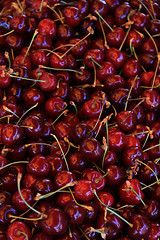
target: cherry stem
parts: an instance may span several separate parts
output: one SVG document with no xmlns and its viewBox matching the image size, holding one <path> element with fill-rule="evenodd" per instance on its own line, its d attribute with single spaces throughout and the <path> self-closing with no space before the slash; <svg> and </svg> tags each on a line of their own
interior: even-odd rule
<svg viewBox="0 0 160 240">
<path fill-rule="evenodd" d="M 110 171 L 109 169 L 103 176 L 95 180 L 96 183 L 100 180 L 107 176 Z"/>
<path fill-rule="evenodd" d="M 130 223 L 124 218 L 118 214 L 105 204 L 101 201 L 96 192 L 96 190 L 93 190 L 96 197 L 100 202 L 100 203 L 106 207 L 106 211 L 107 210 L 112 213 L 118 217 L 123 221 L 127 223 L 130 227 L 134 226 Z"/>
<path fill-rule="evenodd" d="M 45 0 L 41 0 L 41 3 L 39 11 L 41 12 L 42 10 L 43 5 L 44 1 Z"/>
<path fill-rule="evenodd" d="M 19 231 L 18 230 L 17 235 L 22 235 L 22 234 L 27 238 L 24 240 L 29 240 L 28 237 L 28 235 L 24 232 Z"/>
<path fill-rule="evenodd" d="M 124 110 L 126 111 L 127 109 L 128 101 L 132 91 L 133 87 L 138 76 L 139 75 L 136 75 L 133 82 L 129 91 L 129 93 L 127 97 L 127 101 L 126 101 Z"/>
<path fill-rule="evenodd" d="M 64 23 L 61 17 L 54 8 L 50 7 L 47 3 L 46 7 L 47 5 L 47 9 L 48 8 L 56 14 L 58 18 L 58 21 L 59 19 L 62 24 Z"/>
<path fill-rule="evenodd" d="M 144 148 L 147 142 L 150 135 L 149 131 L 148 133 L 142 147 L 142 150 Z"/>
<path fill-rule="evenodd" d="M 97 65 L 101 68 L 103 67 L 95 60 L 90 56 L 87 57 L 90 59 Z"/>
<path fill-rule="evenodd" d="M 34 145 L 44 145 L 50 147 L 56 148 L 56 147 L 50 144 L 46 143 L 29 143 L 31 144 L 26 144 L 21 148 L 27 148 Z"/>
<path fill-rule="evenodd" d="M 144 206 L 146 205 L 142 199 L 134 189 L 130 186 L 129 189 L 122 189 L 122 190 L 127 192 L 128 191 L 133 191 L 135 194 L 137 196 Z"/>
<path fill-rule="evenodd" d="M 60 69 L 48 67 L 41 65 L 39 65 L 39 69 L 40 68 L 56 71 L 69 71 L 77 73 L 82 75 L 82 72 L 72 69 Z"/>
<path fill-rule="evenodd" d="M 14 30 L 12 30 L 4 34 L 0 35 L 0 37 L 3 37 L 8 35 L 14 32 Z"/>
<path fill-rule="evenodd" d="M 17 1 L 17 2 L 22 13 L 23 15 L 24 10 L 20 1 L 18 0 Z"/>
<path fill-rule="evenodd" d="M 37 82 L 37 80 L 38 79 L 35 79 L 27 78 L 15 75 L 9 74 L 7 74 L 11 77 L 21 79 L 29 81 L 33 81 Z M 38 80 L 40 82 L 47 82 L 44 80 Z"/>
<path fill-rule="evenodd" d="M 151 170 L 149 171 L 152 171 L 155 176 L 155 177 L 158 183 L 159 180 L 154 170 L 149 166 L 143 162 L 138 159 L 135 160 L 135 161 L 140 163 L 144 165 L 145 166 Z"/>
<path fill-rule="evenodd" d="M 17 122 L 16 126 L 17 125 L 18 125 L 25 115 L 34 108 L 38 106 L 38 102 L 30 108 L 21 116 Z"/>
<path fill-rule="evenodd" d="M 157 144 L 142 151 L 144 152 L 148 151 L 156 147 L 160 146 L 160 142 L 159 144 Z"/>
<path fill-rule="evenodd" d="M 0 120 L 6 118 L 10 118 L 14 116 L 12 115 L 6 115 L 2 117 L 1 116 Z"/>
<path fill-rule="evenodd" d="M 130 25 L 123 40 L 119 48 L 119 50 L 120 52 L 126 40 L 131 28 L 131 25 Z"/>
<path fill-rule="evenodd" d="M 140 189 L 143 190 L 144 190 L 151 187 L 156 184 L 159 184 L 160 182 L 160 181 L 159 179 L 157 183 L 157 181 L 152 183 L 149 185 L 142 188 Z"/>
<path fill-rule="evenodd" d="M 70 187 L 69 186 L 69 190 L 71 194 L 73 199 L 77 205 L 86 209 L 89 211 L 93 211 L 93 208 L 90 206 L 83 205 L 78 203 L 75 198 L 73 193 Z"/>
<path fill-rule="evenodd" d="M 67 109 L 65 110 L 52 122 L 52 127 L 62 115 L 66 115 L 69 110 Z"/>
<path fill-rule="evenodd" d="M 55 194 L 66 188 L 73 186 L 78 182 L 74 181 L 60 188 L 53 192 L 48 193 L 44 195 L 42 195 L 38 193 L 36 197 L 33 199 L 36 200 L 38 201 L 38 200 L 47 198 L 54 195 Z"/>
<path fill-rule="evenodd" d="M 84 233 L 84 231 L 79 227 L 81 226 L 77 226 L 80 231 L 81 231 L 83 237 L 84 235 L 86 239 L 89 240 L 91 239 L 89 238 L 88 238 L 86 234 L 88 233 Z"/>
<path fill-rule="evenodd" d="M 28 47 L 26 52 L 22 61 L 23 64 L 24 62 L 26 57 L 30 49 L 35 38 L 38 33 L 38 29 L 36 29 L 34 33 L 30 43 Z"/>
<path fill-rule="evenodd" d="M 103 22 L 104 20 L 104 22 L 108 27 L 112 32 L 113 30 L 113 29 L 105 20 L 99 13 L 97 10 L 96 13 Z"/>
<path fill-rule="evenodd" d="M 3 109 L 8 112 L 12 113 L 13 115 L 19 119 L 19 116 L 16 114 L 11 110 L 7 107 L 5 106 L 3 106 Z"/>
<path fill-rule="evenodd" d="M 77 146 L 73 144 L 73 143 L 69 141 L 67 137 L 64 137 L 64 141 L 68 143 L 69 146 L 70 144 L 69 148 L 69 150 L 71 145 L 74 149 L 75 148 L 79 150 L 80 148 L 80 146 Z M 67 150 L 67 152 L 68 152 L 68 151 Z M 66 154 L 65 153 L 65 155 L 66 155 Z"/>
<path fill-rule="evenodd" d="M 7 52 L 5 52 L 5 56 L 7 59 L 9 64 L 8 71 L 10 70 L 11 66 L 11 61 L 9 55 L 9 53 Z"/>
<path fill-rule="evenodd" d="M 74 116 L 70 119 L 70 123 L 77 115 L 78 111 L 76 104 L 72 101 L 68 102 L 75 108 L 75 112 Z"/>
<path fill-rule="evenodd" d="M 9 215 L 10 218 L 16 219 L 20 219 L 30 221 L 35 221 L 42 220 L 43 216 L 42 216 L 38 218 L 26 218 L 19 216 Z"/>
<path fill-rule="evenodd" d="M 2 167 L 0 167 L 0 171 L 1 170 L 12 165 L 23 163 L 27 163 L 26 164 L 30 162 L 28 161 L 18 161 L 16 162 L 12 162 Z"/>
<path fill-rule="evenodd" d="M 18 184 L 17 188 L 18 186 L 18 191 L 20 195 L 20 197 L 21 197 L 23 201 L 28 207 L 29 208 L 33 211 L 42 216 L 44 214 L 35 209 L 26 202 L 22 195 L 20 187 L 20 183 L 22 178 L 22 174 L 19 172 L 18 171 L 17 180 L 17 186 Z"/>
<path fill-rule="evenodd" d="M 59 141 L 57 137 L 55 136 L 57 135 L 51 134 L 55 139 L 57 142 L 62 153 L 66 166 L 68 171 L 69 171 L 69 167 L 64 153 Z"/>
<path fill-rule="evenodd" d="M 147 11 L 152 19 L 154 20 L 154 17 L 153 16 L 145 4 L 140 0 L 138 0 L 143 6 Z"/>
<path fill-rule="evenodd" d="M 102 24 L 102 22 L 99 16 L 99 20 L 102 32 L 104 40 L 104 46 L 107 47 L 107 42 L 105 33 L 104 28 Z"/>
</svg>

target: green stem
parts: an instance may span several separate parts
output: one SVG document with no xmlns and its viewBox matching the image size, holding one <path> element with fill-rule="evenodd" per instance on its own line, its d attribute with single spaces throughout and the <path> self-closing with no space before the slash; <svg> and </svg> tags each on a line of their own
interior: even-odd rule
<svg viewBox="0 0 160 240">
<path fill-rule="evenodd" d="M 22 163 L 26 163 L 26 164 L 30 162 L 28 161 L 18 161 L 16 162 L 12 162 L 2 167 L 0 167 L 0 171 L 1 170 L 5 168 L 13 165 Z"/>
<path fill-rule="evenodd" d="M 112 32 L 113 30 L 113 29 L 105 20 L 99 13 L 97 10 L 96 13 L 99 17 L 107 26 Z"/>
</svg>

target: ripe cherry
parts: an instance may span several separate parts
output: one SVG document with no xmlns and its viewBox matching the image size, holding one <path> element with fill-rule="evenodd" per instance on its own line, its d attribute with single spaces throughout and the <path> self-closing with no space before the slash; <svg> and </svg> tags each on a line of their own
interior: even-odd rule
<svg viewBox="0 0 160 240">
<path fill-rule="evenodd" d="M 24 222 L 20 221 L 17 220 L 17 221 L 12 222 L 7 229 L 6 234 L 8 240 L 14 240 L 12 239 L 17 240 L 31 240 L 32 236 L 31 238 L 31 230 L 29 228 Z"/>
</svg>

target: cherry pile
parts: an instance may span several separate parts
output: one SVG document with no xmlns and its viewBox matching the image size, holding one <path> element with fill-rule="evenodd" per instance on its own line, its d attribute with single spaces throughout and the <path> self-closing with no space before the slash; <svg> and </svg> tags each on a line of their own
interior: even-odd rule
<svg viewBox="0 0 160 240">
<path fill-rule="evenodd" d="M 123 240 L 160 240 L 160 85 L 160 4 L 159 0 L 88 0 L 67 1 L 57 0 L 0 0 L 0 162 L 0 240 L 100 240 L 104 239 Z"/>
</svg>

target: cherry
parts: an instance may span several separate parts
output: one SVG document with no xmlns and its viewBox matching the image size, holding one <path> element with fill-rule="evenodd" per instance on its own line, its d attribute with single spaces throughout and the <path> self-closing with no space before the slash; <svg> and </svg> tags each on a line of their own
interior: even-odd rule
<svg viewBox="0 0 160 240">
<path fill-rule="evenodd" d="M 23 140 L 23 134 L 24 136 L 23 129 L 17 125 L 11 124 L 7 124 L 3 126 L 2 129 L 1 133 L 2 141 L 3 144 L 9 147 L 13 147 L 19 143 Z"/>
<path fill-rule="evenodd" d="M 14 81 L 12 84 L 11 82 L 9 86 L 6 90 L 6 95 L 9 96 L 14 96 L 18 102 L 19 101 L 20 101 L 22 94 L 22 90 L 21 86 L 17 85 Z"/>
<path fill-rule="evenodd" d="M 24 102 L 27 107 L 31 107 L 38 103 L 39 105 L 43 105 L 42 104 L 44 101 L 44 95 L 41 90 L 37 89 L 39 88 L 35 88 L 31 87 L 33 88 L 26 88 L 23 92 L 23 96 L 22 94 L 23 100 Z"/>
<path fill-rule="evenodd" d="M 1 240 L 7 240 L 5 232 L 7 231 L 5 229 L 2 225 L 0 228 L 0 236 Z"/>
<path fill-rule="evenodd" d="M 134 214 L 130 219 L 130 220 L 133 225 L 131 228 L 130 225 L 127 229 L 127 232 L 129 236 L 133 239 L 135 239 L 144 238 L 148 236 L 151 230 L 151 224 L 147 217 L 143 215 L 138 214 Z"/>
<path fill-rule="evenodd" d="M 137 179 L 129 179 L 131 180 L 126 180 L 122 185 L 120 188 L 120 196 L 123 201 L 130 204 L 140 204 L 142 199 L 143 202 L 144 196 L 144 195 L 141 189 L 139 180 Z M 135 193 L 136 191 L 136 195 Z"/>
<path fill-rule="evenodd" d="M 84 55 L 84 62 L 87 67 L 91 69 L 92 69 L 94 65 L 94 60 L 97 64 L 101 64 L 103 62 L 104 58 L 104 54 L 102 50 L 98 49 L 89 49 L 89 51 L 88 49 Z"/>
<path fill-rule="evenodd" d="M 17 77 L 14 78 L 14 82 L 22 87 L 23 87 L 27 85 L 29 85 L 34 82 L 30 81 L 29 81 L 26 79 L 30 78 L 30 72 L 31 68 L 28 69 L 27 67 L 23 66 L 18 66 L 21 64 L 18 62 L 16 63 L 15 61 L 14 64 L 15 62 L 14 71 L 15 73 L 16 71 Z M 22 59 L 21 60 L 22 62 Z"/>
<path fill-rule="evenodd" d="M 23 33 L 27 31 L 29 25 L 28 20 L 28 18 L 24 15 L 17 15 L 13 17 L 10 24 L 11 24 L 11 29 L 12 29 L 17 33 Z"/>
<path fill-rule="evenodd" d="M 149 218 L 150 221 L 154 221 L 158 220 L 158 219 L 160 215 L 160 206 L 158 201 L 152 199 L 150 200 L 151 199 L 146 199 L 145 202 L 146 205 L 144 207 L 141 203 L 138 207 L 138 213 L 142 215 L 144 215 Z"/>
<path fill-rule="evenodd" d="M 110 47 L 112 48 L 107 49 L 106 54 L 106 60 L 110 62 L 114 65 L 116 69 L 121 69 L 127 60 L 127 56 L 126 52 L 118 50 L 118 49 L 114 47 Z"/>
<path fill-rule="evenodd" d="M 71 172 L 66 170 L 61 170 L 63 171 L 59 171 L 56 175 L 54 179 L 55 186 L 58 188 L 64 187 L 65 186 L 70 183 L 71 183 L 76 180 L 75 174 Z"/>
<path fill-rule="evenodd" d="M 10 222 L 10 215 L 14 215 L 14 216 L 18 215 L 18 211 L 17 210 L 14 206 L 8 204 L 4 204 L 0 206 L 0 222 L 2 225 L 3 226 L 7 226 Z"/>
<path fill-rule="evenodd" d="M 24 40 L 22 36 L 17 33 L 11 33 L 11 34 L 7 36 L 5 40 L 7 47 L 15 50 L 20 50 L 22 47 L 24 43 Z"/>
<path fill-rule="evenodd" d="M 160 234 L 160 227 L 159 223 L 151 222 L 152 229 L 151 230 L 148 236 L 147 238 L 146 236 L 146 240 L 155 240 L 159 238 Z"/>
<path fill-rule="evenodd" d="M 17 221 L 12 222 L 7 229 L 6 234 L 8 240 L 19 240 L 17 239 L 22 240 L 28 240 L 26 239 L 30 240 L 31 238 L 31 230 L 29 228 L 24 222 L 20 221 L 17 220 Z"/>
<path fill-rule="evenodd" d="M 126 166 L 131 167 L 129 166 L 134 166 L 135 164 L 136 159 L 140 160 L 141 162 L 143 159 L 143 152 L 141 148 L 142 147 L 133 146 L 129 147 L 127 146 L 123 152 L 123 161 Z"/>
<path fill-rule="evenodd" d="M 75 203 L 73 202 L 69 202 L 66 206 L 64 210 L 65 213 L 69 224 L 73 226 L 81 225 L 84 221 L 85 217 L 85 209 L 83 207 L 79 206 Z"/>
<path fill-rule="evenodd" d="M 3 190 L 0 190 L 0 206 L 2 206 L 4 204 L 10 204 L 11 203 L 11 199 L 12 197 L 11 193 L 8 192 Z"/>
<path fill-rule="evenodd" d="M 26 173 L 23 177 L 22 183 L 24 188 L 25 188 L 29 189 L 34 190 L 34 186 L 37 180 L 37 177 L 32 174 L 28 173 Z"/>
<path fill-rule="evenodd" d="M 41 34 L 43 33 L 38 33 L 38 34 L 35 38 L 33 42 L 32 47 L 34 49 L 52 49 L 53 47 L 52 43 L 52 39 L 49 35 Z"/>
<path fill-rule="evenodd" d="M 111 151 L 115 151 L 116 152 L 121 150 L 125 147 L 126 143 L 126 135 L 117 128 L 113 129 L 115 130 L 110 129 L 112 130 L 109 130 L 109 148 Z"/>
<path fill-rule="evenodd" d="M 62 236 L 58 237 L 58 240 L 72 240 L 72 239 L 76 240 L 80 240 L 81 236 L 80 232 L 77 230 L 77 228 L 71 226 L 69 230 L 68 228 L 68 231 L 64 234 Z"/>
<path fill-rule="evenodd" d="M 0 155 L 0 168 L 2 168 L 9 163 L 8 162 L 8 161 L 4 156 Z M 1 176 L 2 175 L 7 172 L 7 169 L 5 168 L 1 170 L 0 171 Z"/>
<path fill-rule="evenodd" d="M 7 69 L 2 69 L 4 70 L 0 69 L 0 86 L 1 88 L 5 88 L 9 87 L 9 86 L 11 83 L 11 76 L 10 78 L 9 74 L 2 73 Z"/>
<path fill-rule="evenodd" d="M 123 223 L 121 219 L 115 215 L 111 213 L 107 213 L 106 220 L 105 219 L 104 215 L 105 213 L 104 212 L 100 214 L 97 220 L 96 227 L 99 229 L 104 228 L 108 231 L 105 231 L 105 234 L 106 238 L 110 239 L 115 238 L 117 238 L 121 231 L 123 227 Z"/>
<path fill-rule="evenodd" d="M 129 131 L 135 127 L 136 123 L 136 116 L 134 112 L 128 111 L 122 111 L 118 113 L 115 119 L 117 123 L 119 128 L 124 131 Z"/>
<path fill-rule="evenodd" d="M 116 27 L 112 29 L 114 30 L 109 32 L 109 34 L 108 32 L 106 36 L 107 42 L 111 48 L 112 47 L 116 48 L 120 47 L 125 36 L 125 32 L 123 28 L 119 27 Z"/>
<path fill-rule="evenodd" d="M 100 66 L 97 70 L 97 76 L 99 80 L 103 82 L 106 78 L 112 75 L 116 74 L 116 70 L 114 64 L 110 62 L 106 61 L 103 61 L 101 64 L 101 68 Z"/>
<path fill-rule="evenodd" d="M 100 143 L 94 138 L 87 138 L 83 140 L 80 145 L 80 152 L 85 159 L 90 162 L 95 162 L 99 160 L 102 156 L 102 149 Z"/>
<path fill-rule="evenodd" d="M 68 147 L 68 143 L 63 140 L 59 140 L 60 145 L 63 151 L 63 154 L 62 152 L 57 142 L 57 141 L 52 142 L 52 146 L 54 147 L 50 147 L 50 154 L 53 155 L 57 155 L 58 157 L 62 157 L 64 152 L 64 154 L 67 154 Z"/>
<path fill-rule="evenodd" d="M 72 26 L 69 25 L 64 23 L 65 24 L 59 24 L 57 28 L 57 34 L 59 38 L 65 41 L 69 40 L 73 35 L 74 31 L 72 27 Z"/>
<path fill-rule="evenodd" d="M 67 230 L 67 219 L 65 214 L 62 210 L 58 208 L 53 208 L 53 207 L 47 210 L 49 211 L 46 212 L 47 216 L 47 218 L 42 220 L 41 224 L 42 228 L 43 231 L 48 234 L 54 236 L 60 235 L 64 234 Z"/>
<path fill-rule="evenodd" d="M 71 170 L 82 171 L 86 168 L 86 162 L 85 160 L 79 152 L 75 152 L 71 154 L 68 158 L 68 163 L 69 167 Z"/>
<path fill-rule="evenodd" d="M 49 235 L 43 232 L 38 232 L 40 233 L 35 234 L 33 238 L 31 239 L 36 240 L 52 240 L 52 237 Z"/>
<path fill-rule="evenodd" d="M 46 155 L 48 153 L 47 148 L 47 147 L 48 146 L 44 145 L 45 141 L 43 139 L 39 138 L 37 139 L 35 140 L 37 141 L 33 140 L 28 140 L 27 142 L 28 146 L 27 144 L 27 150 L 26 148 L 27 154 L 30 156 L 28 157 L 32 157 L 38 154 Z M 23 149 L 25 149 L 25 146 L 23 146 Z M 39 144 L 36 144 L 37 143 Z"/>
<path fill-rule="evenodd" d="M 5 174 L 1 177 L 2 189 L 3 189 L 8 192 L 14 193 L 17 189 L 17 176 L 15 174 L 11 173 L 7 173 Z"/>
<path fill-rule="evenodd" d="M 113 15 L 109 14 L 105 15 L 104 14 L 103 18 L 108 24 L 111 28 L 112 28 L 114 24 L 114 20 Z M 104 21 L 102 21 L 102 25 L 105 32 L 106 33 L 110 32 L 111 29 L 106 25 Z M 99 46 L 97 44 L 100 43 L 102 40 L 104 50 L 105 50 L 104 45 L 103 39 L 101 39 L 97 40 L 99 39 L 95 40 L 95 41 L 92 46 L 96 46 L 94 45 Z M 101 32 L 101 25 L 99 21 L 96 22 L 96 27 L 99 32 Z M 100 41 L 100 42 L 98 41 L 101 40 Z M 94 47 L 96 48 L 98 48 L 96 47 Z"/>
<path fill-rule="evenodd" d="M 141 65 L 139 61 L 134 59 L 129 59 L 124 65 L 123 67 L 122 74 L 125 78 L 135 77 L 135 76 L 140 74 L 141 70 Z"/>
<path fill-rule="evenodd" d="M 49 163 L 45 157 L 41 155 L 37 155 L 33 157 L 27 165 L 27 170 L 29 173 L 39 177 L 48 175 L 50 171 L 51 168 Z"/>
<path fill-rule="evenodd" d="M 51 19 L 50 18 L 46 18 L 44 19 L 43 19 L 39 22 L 38 27 L 38 32 L 44 34 L 48 35 L 52 38 L 54 38 L 56 34 L 57 30 L 57 26 L 55 22 Z"/>
<path fill-rule="evenodd" d="M 67 205 L 69 202 L 73 202 L 74 201 L 72 196 L 71 193 L 67 192 L 62 192 L 64 193 L 59 193 L 57 196 L 56 201 L 57 205 L 62 209 L 64 209 Z"/>
<path fill-rule="evenodd" d="M 70 93 L 69 99 L 77 105 L 75 106 L 80 106 L 86 102 L 89 98 L 89 92 L 85 89 L 80 87 L 76 87 L 72 89 Z"/>
<path fill-rule="evenodd" d="M 60 172 L 66 169 L 65 163 L 63 159 L 55 155 L 47 155 L 46 158 L 49 163 L 51 167 L 50 174 L 51 177 L 55 177 L 56 173 Z"/>
<path fill-rule="evenodd" d="M 34 190 L 39 193 L 42 194 L 46 194 L 52 192 L 54 189 L 54 185 L 53 181 L 49 178 L 45 177 L 40 177 L 42 178 L 37 179 L 34 185 Z"/>
<path fill-rule="evenodd" d="M 51 98 L 50 98 L 46 101 L 45 106 L 45 110 L 47 114 L 51 117 L 57 117 L 64 109 L 66 105 L 65 104 L 64 100 L 60 97 L 53 97 Z"/>
<path fill-rule="evenodd" d="M 19 192 L 17 191 L 13 194 L 12 199 L 12 201 L 15 206 L 22 211 L 25 211 L 29 209 L 28 207 L 21 197 Z M 21 191 L 21 193 L 23 197 L 28 204 L 32 206 L 33 204 L 33 191 L 29 189 L 25 188 L 22 188 Z"/>
<path fill-rule="evenodd" d="M 119 87 L 117 88 L 113 91 L 111 96 L 111 100 L 116 108 L 124 109 L 125 105 L 129 92 L 130 91 L 126 88 L 123 88 Z"/>
<path fill-rule="evenodd" d="M 97 195 L 99 199 L 96 199 L 95 202 L 97 205 L 99 211 L 101 212 L 105 211 L 107 205 L 107 207 L 112 207 L 114 204 L 115 200 L 114 198 L 110 193 L 103 190 L 104 191 L 99 191 L 97 194 Z"/>
<path fill-rule="evenodd" d="M 80 11 L 77 7 L 73 6 L 68 6 L 64 8 L 63 11 L 63 15 L 65 19 L 65 23 L 71 26 L 72 27 L 77 27 L 80 23 L 82 20 L 82 16 Z"/>
<path fill-rule="evenodd" d="M 91 171 L 87 173 L 86 174 L 84 178 L 85 179 L 89 180 L 90 181 L 94 184 L 94 188 L 96 191 L 100 191 L 104 188 L 106 184 L 106 180 L 104 176 L 103 178 L 103 175 L 100 173 L 94 170 L 92 171 Z"/>
<path fill-rule="evenodd" d="M 123 3 L 118 6 L 117 7 L 114 12 L 114 18 L 117 25 L 120 26 L 126 23 L 127 19 L 127 17 L 131 9 L 131 7 L 128 2 L 125 2 Z"/>
<path fill-rule="evenodd" d="M 134 30 L 135 29 L 141 32 L 145 30 L 144 29 L 149 27 L 150 25 L 150 20 L 148 16 L 146 14 L 142 13 L 138 12 L 140 13 L 136 12 L 138 13 L 134 13 L 132 17 L 131 16 L 131 20 L 135 23 L 133 23 Z"/>
<path fill-rule="evenodd" d="M 85 223 L 89 223 L 95 220 L 97 216 L 98 212 L 98 208 L 94 200 L 93 201 L 85 202 L 85 206 L 88 206 L 92 208 L 90 209 L 86 209 L 85 214 L 85 221 L 84 219 Z"/>
<path fill-rule="evenodd" d="M 32 51 L 31 55 L 31 59 L 32 63 L 36 66 L 42 65 L 47 66 L 49 63 L 49 56 L 47 56 L 46 51 L 45 51 L 41 49 L 36 50 L 36 49 Z M 41 71 L 44 69 L 39 70 Z"/>
<path fill-rule="evenodd" d="M 50 64 L 53 68 L 62 69 L 66 68 L 68 63 L 66 54 L 62 59 L 62 57 L 63 53 L 59 52 L 56 52 L 56 55 L 54 52 L 50 57 Z"/>
<path fill-rule="evenodd" d="M 124 174 L 125 176 L 123 169 L 118 166 L 114 165 L 110 165 L 112 166 L 108 166 L 106 169 L 106 172 L 107 174 L 105 178 L 106 180 L 107 185 L 114 186 L 121 184 L 124 179 Z"/>
<path fill-rule="evenodd" d="M 155 90 L 151 89 L 147 89 L 143 91 L 142 96 L 143 97 L 145 101 L 143 103 L 144 107 L 149 110 L 155 110 L 159 108 L 160 104 L 160 96 Z"/>
<path fill-rule="evenodd" d="M 98 97 L 97 100 L 94 99 L 86 101 L 83 105 L 83 110 L 85 115 L 90 118 L 95 118 L 99 117 L 100 114 L 102 110 L 102 102 L 101 98 L 100 101 Z"/>
<path fill-rule="evenodd" d="M 78 183 L 74 186 L 74 193 L 76 200 L 80 201 L 87 202 L 93 199 L 94 198 L 94 194 L 93 189 L 94 191 L 94 185 L 91 181 L 83 179 L 80 180 L 76 182 Z"/>
<path fill-rule="evenodd" d="M 147 53 L 142 53 L 138 55 L 138 58 L 142 66 L 148 71 L 154 67 L 154 63 L 156 58 L 155 57 L 153 53 L 149 53 L 145 52 Z M 141 73 L 143 74 L 146 72 Z"/>
</svg>

